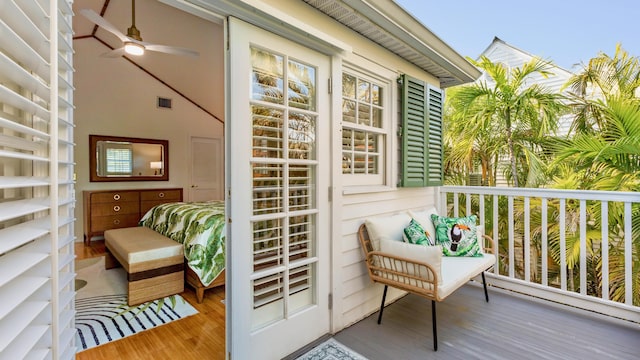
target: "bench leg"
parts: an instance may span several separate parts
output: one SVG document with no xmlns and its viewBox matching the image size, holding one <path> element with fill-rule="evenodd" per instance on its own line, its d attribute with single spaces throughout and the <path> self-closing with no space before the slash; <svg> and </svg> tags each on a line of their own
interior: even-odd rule
<svg viewBox="0 0 640 360">
<path fill-rule="evenodd" d="M 108 248 L 105 248 L 105 269 L 110 269 L 115 268 L 121 266 L 121 265 Z"/>
<path fill-rule="evenodd" d="M 438 351 L 437 334 L 436 313 L 436 304 L 435 300 L 432 300 L 432 317 L 433 335 L 434 351 Z"/>
<path fill-rule="evenodd" d="M 486 283 L 485 276 L 484 272 L 481 273 L 482 277 L 484 291 L 486 302 L 489 302 L 488 292 L 487 291 L 487 287 Z"/>
<path fill-rule="evenodd" d="M 378 321 L 377 323 L 380 325 L 383 312 L 385 302 L 388 286 L 386 285 L 385 284 L 384 289 L 382 299 L 379 312 Z"/>
</svg>

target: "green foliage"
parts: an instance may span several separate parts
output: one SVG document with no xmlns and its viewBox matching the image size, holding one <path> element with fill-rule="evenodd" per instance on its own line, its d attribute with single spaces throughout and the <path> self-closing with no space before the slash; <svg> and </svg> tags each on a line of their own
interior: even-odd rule
<svg viewBox="0 0 640 360">
<path fill-rule="evenodd" d="M 494 187 L 498 169 L 498 161 L 502 158 L 509 158 L 510 167 L 506 174 L 515 186 L 536 186 L 546 181 L 546 160 L 549 135 L 555 133 L 559 116 L 564 112 L 563 97 L 531 81 L 536 76 L 549 77 L 552 63 L 536 58 L 518 68 L 510 69 L 500 63 L 493 63 L 485 56 L 478 61 L 468 60 L 486 73 L 491 82 L 484 80 L 471 84 L 449 89 L 447 93 L 444 140 L 450 157 L 446 159 L 447 175 L 458 173 L 468 174 L 479 165 L 482 169 L 483 182 Z"/>
</svg>

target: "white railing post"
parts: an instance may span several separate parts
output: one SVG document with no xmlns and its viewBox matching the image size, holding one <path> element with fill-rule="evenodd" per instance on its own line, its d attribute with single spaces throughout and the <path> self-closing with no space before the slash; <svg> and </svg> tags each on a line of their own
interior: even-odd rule
<svg viewBox="0 0 640 360">
<path fill-rule="evenodd" d="M 484 208 L 485 204 L 484 200 L 484 196 L 485 195 L 481 194 L 479 196 L 479 224 L 483 225 L 484 227 L 485 223 L 485 210 Z"/>
<path fill-rule="evenodd" d="M 527 195 L 524 199 L 524 254 L 524 280 L 528 282 L 530 281 L 531 268 L 530 247 L 530 199 Z"/>
<path fill-rule="evenodd" d="M 508 251 L 509 257 L 509 277 L 514 279 L 515 275 L 515 253 L 514 230 L 514 201 L 513 196 L 508 196 L 508 239 L 509 253 Z"/>
<path fill-rule="evenodd" d="M 630 202 L 624 202 L 624 232 L 625 272 L 625 303 L 628 305 L 633 305 L 633 290 L 632 267 L 633 264 L 632 259 L 632 211 Z"/>
<path fill-rule="evenodd" d="M 586 216 L 586 200 L 580 200 L 580 221 L 579 225 L 580 247 L 580 293 L 583 295 L 587 295 L 587 251 L 586 244 L 587 240 L 586 235 L 586 227 L 587 223 Z"/>
<path fill-rule="evenodd" d="M 498 242 L 499 238 L 499 222 L 498 224 L 499 216 L 498 195 L 493 195 L 493 225 L 494 253 L 496 256 L 496 266 L 494 266 L 494 273 L 499 275 L 499 268 L 500 263 L 499 250 Z"/>
<path fill-rule="evenodd" d="M 548 235 L 546 231 L 541 231 L 541 241 L 542 275 L 542 285 L 547 286 L 548 284 Z M 548 227 L 547 200 L 547 198 L 541 198 L 541 229 L 547 229 Z"/>
<path fill-rule="evenodd" d="M 601 232 L 602 240 L 601 238 L 602 266 L 602 273 L 608 275 L 602 277 L 602 297 L 605 301 L 609 299 L 609 256 L 608 233 L 609 235 L 608 226 L 608 201 L 601 201 Z"/>
<path fill-rule="evenodd" d="M 567 291 L 567 272 L 566 249 L 566 202 L 565 198 L 560 198 L 559 221 L 559 227 L 560 249 L 560 257 L 561 285 L 561 289 Z"/>
</svg>

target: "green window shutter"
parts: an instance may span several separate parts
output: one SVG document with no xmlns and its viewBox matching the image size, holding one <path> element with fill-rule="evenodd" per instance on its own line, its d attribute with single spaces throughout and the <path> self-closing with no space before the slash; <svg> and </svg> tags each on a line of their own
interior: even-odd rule
<svg viewBox="0 0 640 360">
<path fill-rule="evenodd" d="M 428 85 L 427 90 L 427 98 L 428 120 L 427 118 L 428 140 L 427 175 L 427 186 L 440 186 L 444 184 L 443 173 L 444 168 L 443 153 L 443 141 L 442 137 L 443 127 L 443 121 L 444 93 L 441 89 Z"/>
<path fill-rule="evenodd" d="M 424 82 L 403 74 L 400 78 L 402 98 L 401 140 L 402 146 L 402 158 L 400 182 L 401 187 L 418 187 L 443 185 L 442 119 L 443 109 L 443 91 Z"/>
</svg>

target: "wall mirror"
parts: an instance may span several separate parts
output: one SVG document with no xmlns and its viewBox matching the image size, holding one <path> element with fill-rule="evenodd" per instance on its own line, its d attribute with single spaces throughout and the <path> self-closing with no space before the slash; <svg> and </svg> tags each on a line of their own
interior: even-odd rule
<svg viewBox="0 0 640 360">
<path fill-rule="evenodd" d="M 90 182 L 132 181 L 169 181 L 168 150 L 168 140 L 136 138 L 96 135 L 89 135 L 90 149 Z"/>
</svg>

